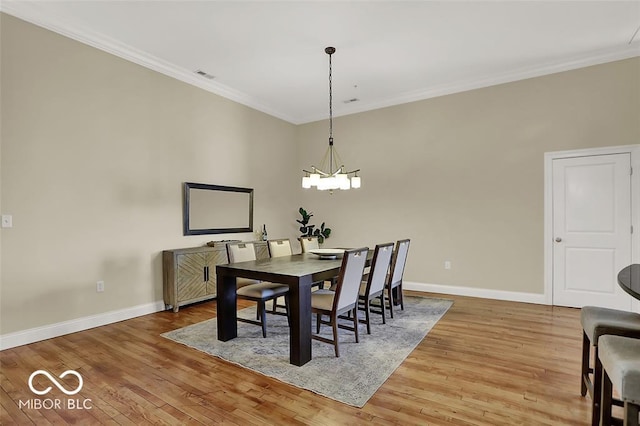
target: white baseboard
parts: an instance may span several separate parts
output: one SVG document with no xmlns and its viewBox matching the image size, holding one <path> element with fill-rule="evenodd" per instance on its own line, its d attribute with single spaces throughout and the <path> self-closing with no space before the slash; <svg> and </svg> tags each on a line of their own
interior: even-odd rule
<svg viewBox="0 0 640 426">
<path fill-rule="evenodd" d="M 423 292 L 447 294 L 474 297 L 501 300 L 539 304 L 547 304 L 545 300 L 545 295 L 543 294 L 516 292 L 486 289 L 433 284 L 410 282 L 403 282 L 403 289 Z"/>
<path fill-rule="evenodd" d="M 151 303 L 85 317 L 21 331 L 17 332 L 0 335 L 0 350 L 3 350 L 56 337 L 113 323 L 164 310 L 165 306 L 164 301 L 157 301 Z"/>
</svg>

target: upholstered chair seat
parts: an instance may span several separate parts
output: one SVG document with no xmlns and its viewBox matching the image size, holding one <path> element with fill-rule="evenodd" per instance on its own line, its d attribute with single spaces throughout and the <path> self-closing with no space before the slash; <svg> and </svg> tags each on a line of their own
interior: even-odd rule
<svg viewBox="0 0 640 426">
<path fill-rule="evenodd" d="M 274 283 L 268 282 L 262 282 L 250 285 L 237 289 L 237 295 L 259 299 L 268 299 L 279 296 L 284 296 L 288 291 L 288 287 L 285 285 L 274 285 Z"/>
<path fill-rule="evenodd" d="M 638 426 L 640 411 L 640 339 L 611 335 L 602 335 L 599 340 L 599 358 L 603 373 L 602 402 L 602 425 L 612 425 L 611 409 L 613 400 L 612 395 L 612 389 L 618 390 L 624 409 L 624 426 Z"/>
<path fill-rule="evenodd" d="M 247 278 L 238 277 L 237 279 L 236 277 L 236 288 L 239 289 L 246 286 L 260 283 L 260 281 Z"/>
<path fill-rule="evenodd" d="M 366 294 L 367 286 L 367 282 L 366 280 L 361 282 L 359 292 L 359 296 L 364 297 Z"/>
<path fill-rule="evenodd" d="M 312 307 L 319 310 L 330 311 L 334 302 L 335 295 L 335 291 L 325 290 L 313 293 L 312 302 Z"/>
</svg>

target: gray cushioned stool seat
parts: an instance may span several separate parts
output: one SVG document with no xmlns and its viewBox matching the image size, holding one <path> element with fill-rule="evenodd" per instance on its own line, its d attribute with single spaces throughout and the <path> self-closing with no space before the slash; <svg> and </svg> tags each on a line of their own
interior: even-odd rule
<svg viewBox="0 0 640 426">
<path fill-rule="evenodd" d="M 628 400 L 640 405 L 640 339 L 636 339 L 610 335 L 601 336 L 599 355 L 603 367 L 609 376 L 613 385 L 620 393 L 622 400 Z"/>
<path fill-rule="evenodd" d="M 581 322 L 583 329 L 582 362 L 581 387 L 581 395 L 585 396 L 588 390 L 592 399 L 592 426 L 596 426 L 600 424 L 602 377 L 602 372 L 598 355 L 598 343 L 601 336 L 606 335 L 613 335 L 640 338 L 640 314 L 626 311 L 592 306 L 586 306 L 581 309 Z M 594 347 L 594 368 L 590 367 L 590 347 Z"/>
<path fill-rule="evenodd" d="M 638 426 L 640 421 L 640 339 L 611 335 L 604 335 L 600 337 L 599 350 L 600 365 L 602 370 L 602 385 L 601 416 L 602 424 L 608 426 L 615 423 L 612 414 L 612 405 L 617 404 L 612 396 L 614 388 L 619 392 L 624 408 L 623 426 Z M 618 424 L 620 419 L 616 419 Z"/>
<path fill-rule="evenodd" d="M 593 346 L 598 346 L 598 338 L 604 334 L 614 334 L 619 335 L 624 334 L 619 332 L 613 333 L 610 331 L 613 329 L 623 331 L 623 330 L 640 331 L 640 314 L 619 310 L 590 306 L 586 306 L 581 309 L 581 324 L 590 341 Z"/>
</svg>

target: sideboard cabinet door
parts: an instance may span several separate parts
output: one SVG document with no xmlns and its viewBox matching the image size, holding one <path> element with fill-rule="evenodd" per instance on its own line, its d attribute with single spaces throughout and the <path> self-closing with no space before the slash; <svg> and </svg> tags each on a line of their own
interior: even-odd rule
<svg viewBox="0 0 640 426">
<path fill-rule="evenodd" d="M 215 297 L 217 292 L 216 265 L 221 264 L 228 264 L 228 257 L 226 247 L 221 247 L 223 248 L 213 251 L 207 251 L 205 261 L 207 269 L 206 294 L 211 297 Z"/>
<path fill-rule="evenodd" d="M 216 281 L 215 265 L 228 263 L 225 247 L 198 247 L 163 251 L 164 302 L 167 308 L 172 307 L 174 312 L 178 312 L 179 307 L 191 303 L 214 298 L 216 294 Z"/>
</svg>

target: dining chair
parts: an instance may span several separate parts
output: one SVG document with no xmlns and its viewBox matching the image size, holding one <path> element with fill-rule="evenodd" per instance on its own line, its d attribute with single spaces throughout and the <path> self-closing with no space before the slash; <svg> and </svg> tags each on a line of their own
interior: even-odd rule
<svg viewBox="0 0 640 426">
<path fill-rule="evenodd" d="M 318 238 L 313 236 L 309 237 L 299 237 L 298 239 L 300 242 L 302 253 L 306 253 L 310 251 L 311 250 L 320 248 L 319 247 Z"/>
<path fill-rule="evenodd" d="M 266 310 L 265 305 L 267 301 L 273 301 L 274 305 L 277 298 L 281 296 L 285 296 L 285 303 L 286 313 L 283 314 L 289 318 L 289 299 L 288 301 L 289 289 L 287 285 L 263 281 L 249 280 L 245 280 L 242 285 L 238 284 L 236 292 L 237 298 L 257 302 L 257 307 L 256 320 L 237 317 L 238 321 L 244 322 L 261 326 L 263 337 L 266 337 Z M 247 243 L 240 242 L 227 244 L 229 263 L 235 263 L 247 261 L 256 260 L 255 249 L 253 243 Z M 271 312 L 275 314 L 282 314 L 277 312 Z M 238 282 L 242 278 L 237 278 Z"/>
<path fill-rule="evenodd" d="M 227 253 L 229 263 L 235 263 L 256 260 L 256 255 L 253 243 L 247 243 L 239 241 L 226 243 Z M 236 278 L 236 287 L 239 288 L 252 284 L 256 284 L 261 281 L 247 278 Z"/>
<path fill-rule="evenodd" d="M 394 317 L 393 307 L 395 303 L 394 294 L 394 289 L 397 289 L 396 294 L 402 310 L 404 310 L 403 293 L 403 276 L 410 243 L 410 239 L 405 239 L 397 241 L 393 257 L 392 256 L 391 267 L 386 286 L 388 291 L 389 309 L 391 318 Z"/>
<path fill-rule="evenodd" d="M 581 310 L 581 323 L 583 330 L 581 373 L 581 395 L 585 396 L 588 391 L 591 397 L 592 413 L 591 426 L 596 426 L 600 424 L 602 389 L 602 371 L 599 354 L 599 340 L 606 335 L 614 335 L 627 337 L 640 338 L 640 314 L 626 311 L 593 306 L 584 306 Z M 593 346 L 593 368 L 591 367 L 590 359 Z"/>
<path fill-rule="evenodd" d="M 292 251 L 290 241 L 289 239 L 283 239 L 276 239 L 268 240 L 268 245 L 269 253 L 270 257 L 274 257 L 289 256 L 293 254 Z"/>
<path fill-rule="evenodd" d="M 371 264 L 370 269 L 366 280 L 361 282 L 359 292 L 359 309 L 365 311 L 365 319 L 359 322 L 366 324 L 368 334 L 371 334 L 370 317 L 370 312 L 381 313 L 382 317 L 382 323 L 386 325 L 385 310 L 385 284 L 393 252 L 394 243 L 376 244 Z M 371 310 L 371 306 L 370 302 L 376 298 L 380 299 L 380 311 Z"/>
<path fill-rule="evenodd" d="M 311 294 L 311 302 L 312 314 L 316 314 L 316 334 L 312 334 L 312 339 L 333 345 L 336 357 L 339 357 L 339 348 L 338 327 L 355 332 L 355 343 L 359 343 L 358 326 L 358 295 L 362 276 L 367 258 L 369 248 L 360 248 L 345 251 L 343 257 L 337 286 L 335 291 L 323 290 Z M 332 325 L 333 340 L 319 335 L 321 324 Z M 352 326 L 337 323 L 339 316 L 352 322 Z M 352 314 L 349 319 L 340 315 L 348 312 Z M 328 316 L 330 320 L 324 320 L 322 316 Z"/>
<path fill-rule="evenodd" d="M 602 387 L 601 413 L 602 425 L 622 424 L 626 426 L 639 426 L 640 420 L 640 339 L 611 335 L 605 335 L 600 338 L 600 348 L 599 355 L 603 378 Z M 613 397 L 613 389 L 615 389 L 620 397 L 620 402 L 623 407 L 623 418 L 612 418 L 612 405 L 618 405 Z"/>
<path fill-rule="evenodd" d="M 267 241 L 269 253 L 270 258 L 276 257 L 289 256 L 293 255 L 291 247 L 290 240 L 282 238 L 284 239 L 273 239 Z M 273 300 L 272 313 L 276 313 L 278 307 L 286 307 L 283 305 L 279 305 L 277 298 Z"/>
</svg>

